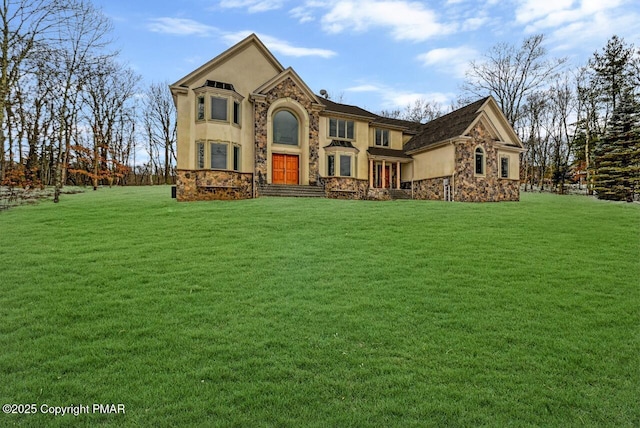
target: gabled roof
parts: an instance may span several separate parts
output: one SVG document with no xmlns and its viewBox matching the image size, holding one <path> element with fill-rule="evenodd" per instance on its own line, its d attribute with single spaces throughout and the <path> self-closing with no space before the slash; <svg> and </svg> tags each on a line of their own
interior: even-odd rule
<svg viewBox="0 0 640 428">
<path fill-rule="evenodd" d="M 459 109 L 435 119 L 422 126 L 421 132 L 406 143 L 404 147 L 405 152 L 410 152 L 426 148 L 430 146 L 465 134 L 465 132 L 480 114 L 480 109 L 490 97 L 486 97 Z"/>
<path fill-rule="evenodd" d="M 374 125 L 381 125 L 386 127 L 397 128 L 402 130 L 406 133 L 418 133 L 424 125 L 422 123 L 403 120 L 399 119 L 378 116 L 372 123 Z"/>
<path fill-rule="evenodd" d="M 320 102 L 314 93 L 292 68 L 289 67 L 253 91 L 251 96 L 264 95 L 281 82 L 289 78 L 298 86 L 299 86 L 308 98 L 314 103 L 319 104 Z"/>
<path fill-rule="evenodd" d="M 252 34 L 247 37 L 227 50 L 182 78 L 170 86 L 175 87 L 187 85 L 192 81 L 197 79 L 202 75 L 206 73 L 210 70 L 223 63 L 238 53 L 242 51 L 251 45 L 255 45 L 256 47 L 273 67 L 280 72 L 284 71 L 284 68 L 281 64 L 266 47 L 255 34 Z"/>
<path fill-rule="evenodd" d="M 327 99 L 319 97 L 320 103 L 324 104 L 326 108 L 325 112 L 342 114 L 352 116 L 358 116 L 370 120 L 377 118 L 377 115 L 359 107 L 345 104 L 337 103 Z"/>
</svg>

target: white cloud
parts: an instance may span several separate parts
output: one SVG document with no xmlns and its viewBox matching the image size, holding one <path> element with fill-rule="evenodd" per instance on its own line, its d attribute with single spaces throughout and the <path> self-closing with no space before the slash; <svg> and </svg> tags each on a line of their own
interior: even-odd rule
<svg viewBox="0 0 640 428">
<path fill-rule="evenodd" d="M 218 4 L 223 8 L 247 8 L 248 13 L 256 13 L 283 8 L 284 0 L 223 0 Z"/>
<path fill-rule="evenodd" d="M 280 54 L 284 56 L 301 57 L 310 56 L 315 56 L 323 58 L 330 58 L 338 54 L 330 50 L 318 48 L 310 48 L 294 46 L 288 42 L 271 36 L 261 34 L 257 34 L 261 41 L 266 45 L 268 49 L 277 54 Z M 230 44 L 234 44 L 245 38 L 251 34 L 251 31 L 244 31 L 240 32 L 223 34 L 223 38 Z"/>
<path fill-rule="evenodd" d="M 570 0 L 525 0 L 516 10 L 516 22 L 523 24 L 527 24 L 525 31 L 530 33 L 543 31 L 550 28 L 557 28 L 566 25 L 583 21 L 590 21 L 596 19 L 602 15 L 617 8 L 622 4 L 623 0 L 582 0 L 578 1 Z"/>
<path fill-rule="evenodd" d="M 417 58 L 426 67 L 434 66 L 439 70 L 459 77 L 463 77 L 470 61 L 479 55 L 478 51 L 469 47 L 463 46 L 455 48 L 439 48 L 431 50 L 423 54 L 418 55 Z"/>
<path fill-rule="evenodd" d="M 209 36 L 218 30 L 215 27 L 209 26 L 190 19 L 180 18 L 163 17 L 159 18 L 150 19 L 147 28 L 153 32 L 178 35 L 186 35 Z"/>
<path fill-rule="evenodd" d="M 378 92 L 382 90 L 384 90 L 380 87 L 375 85 L 369 84 L 362 84 L 364 85 L 360 85 L 352 87 L 346 88 L 346 91 L 351 92 Z"/>
<path fill-rule="evenodd" d="M 375 28 L 386 28 L 396 40 L 422 41 L 432 37 L 450 33 L 454 30 L 454 26 L 439 22 L 435 12 L 425 7 L 424 3 L 401 0 L 389 0 L 385 1 L 371 0 L 337 0 L 329 3 L 329 11 L 323 16 L 321 21 L 324 31 L 331 33 L 339 33 L 349 30 L 362 32 Z"/>
<path fill-rule="evenodd" d="M 404 108 L 409 105 L 413 105 L 417 100 L 423 100 L 435 102 L 443 106 L 447 105 L 455 98 L 455 94 L 436 92 L 425 93 L 409 92 L 392 92 L 383 94 L 384 103 L 383 101 L 384 108 L 390 109 L 399 108 Z"/>
</svg>

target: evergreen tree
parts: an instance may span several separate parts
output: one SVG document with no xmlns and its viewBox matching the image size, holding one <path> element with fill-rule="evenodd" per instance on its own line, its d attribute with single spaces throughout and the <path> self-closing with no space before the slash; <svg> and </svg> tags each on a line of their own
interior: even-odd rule
<svg viewBox="0 0 640 428">
<path fill-rule="evenodd" d="M 605 103 L 611 106 L 611 111 L 616 110 L 622 93 L 629 89 L 632 84 L 632 68 L 634 56 L 634 49 L 633 45 L 627 45 L 624 40 L 614 35 L 608 42 L 602 53 L 595 52 L 589 64 L 591 68 L 595 73 L 595 85 L 600 89 Z"/>
<path fill-rule="evenodd" d="M 599 199 L 633 201 L 634 194 L 640 191 L 640 107 L 629 90 L 621 98 L 620 102 L 614 111 L 604 136 L 600 141 L 595 150 L 594 169 L 594 188 Z"/>
</svg>

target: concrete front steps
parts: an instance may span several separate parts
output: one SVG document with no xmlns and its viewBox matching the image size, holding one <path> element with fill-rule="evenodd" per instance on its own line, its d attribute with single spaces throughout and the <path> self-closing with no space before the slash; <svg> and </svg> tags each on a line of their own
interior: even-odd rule
<svg viewBox="0 0 640 428">
<path fill-rule="evenodd" d="M 259 196 L 297 197 L 325 197 L 325 192 L 323 187 L 303 185 L 280 185 L 266 184 L 259 186 L 258 190 Z"/>
<path fill-rule="evenodd" d="M 389 195 L 392 200 L 405 199 L 411 199 L 411 192 L 410 190 L 400 189 L 389 189 Z"/>
</svg>

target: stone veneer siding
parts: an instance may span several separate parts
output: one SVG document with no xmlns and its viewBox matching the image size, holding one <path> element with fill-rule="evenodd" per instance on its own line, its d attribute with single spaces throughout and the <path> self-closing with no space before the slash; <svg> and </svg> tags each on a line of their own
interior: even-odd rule
<svg viewBox="0 0 640 428">
<path fill-rule="evenodd" d="M 217 200 L 226 200 L 245 199 L 253 197 L 252 177 L 252 173 L 241 173 L 233 171 L 217 170 L 177 170 L 176 191 L 176 197 L 178 201 Z"/>
<path fill-rule="evenodd" d="M 428 179 L 418 180 L 413 183 L 413 199 L 436 200 L 445 200 L 444 189 L 444 179 L 448 178 L 451 185 L 452 181 L 452 177 L 440 177 Z M 453 195 L 455 201 L 455 195 Z"/>
<path fill-rule="evenodd" d="M 328 177 L 323 179 L 326 194 L 327 198 L 340 199 L 367 199 L 368 185 L 368 180 L 359 179 L 347 177 Z"/>
<path fill-rule="evenodd" d="M 288 98 L 295 100 L 305 108 L 309 116 L 309 185 L 316 185 L 319 175 L 319 112 L 312 108 L 312 102 L 296 84 L 291 78 L 287 78 L 266 93 L 266 97 L 264 101 L 260 100 L 255 102 L 254 114 L 255 132 L 255 179 L 257 185 L 266 184 L 269 172 L 267 169 L 267 140 L 267 131 L 268 111 L 272 103 L 279 99 Z"/>
<path fill-rule="evenodd" d="M 455 143 L 455 160 L 456 170 L 454 176 L 440 177 L 415 181 L 413 185 L 414 199 L 445 200 L 444 189 L 444 179 L 448 178 L 452 186 L 452 197 L 454 201 L 469 202 L 519 201 L 519 180 L 505 179 L 499 177 L 499 167 L 497 153 L 494 142 L 484 126 L 479 122 L 470 133 L 471 140 L 464 140 Z M 478 146 L 482 147 L 485 153 L 485 173 L 483 177 L 475 177 L 475 150 Z"/>
<path fill-rule="evenodd" d="M 504 179 L 499 177 L 499 162 L 496 148 L 490 135 L 482 124 L 478 123 L 471 132 L 472 141 L 457 142 L 455 146 L 455 155 L 456 173 L 454 179 L 454 200 L 465 202 L 486 202 L 509 201 L 519 201 L 519 180 Z M 485 150 L 485 177 L 475 177 L 475 149 L 479 146 Z"/>
</svg>

